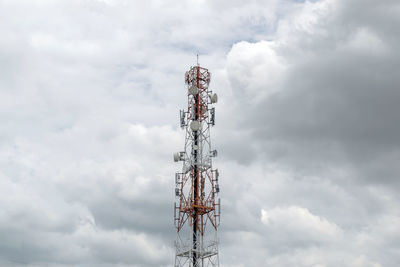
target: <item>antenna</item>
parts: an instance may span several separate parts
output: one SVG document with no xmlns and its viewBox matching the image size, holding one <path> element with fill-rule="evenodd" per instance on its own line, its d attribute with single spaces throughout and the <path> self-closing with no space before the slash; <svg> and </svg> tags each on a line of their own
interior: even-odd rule
<svg viewBox="0 0 400 267">
<path fill-rule="evenodd" d="M 197 65 L 191 68 L 185 73 L 186 91 L 188 101 L 186 110 L 180 111 L 180 125 L 186 132 L 184 151 L 174 153 L 174 162 L 182 161 L 182 171 L 175 174 L 175 182 L 176 186 L 175 193 L 178 203 L 175 203 L 175 214 L 174 219 L 177 232 L 177 237 L 175 243 L 176 252 L 175 257 L 175 267 L 219 267 L 218 237 L 217 232 L 220 221 L 220 200 L 216 198 L 220 190 L 218 182 L 219 171 L 212 168 L 212 161 L 217 155 L 217 151 L 211 148 L 210 128 L 215 125 L 215 109 L 212 105 L 217 103 L 217 95 L 209 89 L 211 74 L 206 68 L 200 67 L 197 53 Z"/>
</svg>

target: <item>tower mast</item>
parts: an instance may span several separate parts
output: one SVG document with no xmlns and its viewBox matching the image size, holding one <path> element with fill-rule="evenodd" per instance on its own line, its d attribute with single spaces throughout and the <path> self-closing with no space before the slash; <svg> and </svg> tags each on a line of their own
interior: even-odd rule
<svg viewBox="0 0 400 267">
<path fill-rule="evenodd" d="M 190 68 L 185 74 L 185 81 L 187 85 L 188 108 L 180 111 L 180 127 L 186 130 L 185 144 L 183 152 L 174 153 L 174 162 L 182 161 L 182 171 L 175 174 L 176 187 L 175 192 L 179 202 L 175 204 L 175 225 L 177 230 L 175 263 L 175 267 L 198 267 L 219 266 L 218 249 L 218 229 L 220 217 L 220 200 L 216 198 L 219 192 L 218 178 L 219 174 L 218 169 L 212 169 L 212 158 L 217 156 L 217 151 L 211 149 L 210 128 L 215 125 L 215 108 L 211 106 L 218 101 L 217 95 L 208 88 L 210 81 L 211 75 L 207 68 L 200 67 L 197 55 L 197 65 Z"/>
</svg>

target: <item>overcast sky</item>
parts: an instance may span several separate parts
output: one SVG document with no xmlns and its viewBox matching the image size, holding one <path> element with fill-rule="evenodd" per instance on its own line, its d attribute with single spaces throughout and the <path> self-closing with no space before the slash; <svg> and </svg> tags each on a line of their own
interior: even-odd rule
<svg viewBox="0 0 400 267">
<path fill-rule="evenodd" d="M 400 78 L 400 2 L 396 0 L 330 0 L 312 1 L 290 0 L 188 0 L 182 1 L 78 0 L 1 0 L 0 8 L 0 266 L 94 266 L 173 267 L 175 229 L 173 225 L 174 173 L 182 167 L 172 161 L 172 153 L 183 149 L 184 133 L 179 127 L 178 111 L 186 106 L 184 72 L 198 60 L 213 73 L 210 88 L 217 92 L 220 100 L 216 107 L 216 125 L 212 130 L 212 141 L 219 155 L 214 164 L 220 171 L 222 214 L 220 232 L 220 267 L 306 267 L 400 267 Z"/>
</svg>

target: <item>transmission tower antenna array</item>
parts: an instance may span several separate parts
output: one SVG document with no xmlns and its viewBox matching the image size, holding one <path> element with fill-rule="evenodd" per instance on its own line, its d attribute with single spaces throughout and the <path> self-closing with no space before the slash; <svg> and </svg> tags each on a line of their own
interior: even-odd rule
<svg viewBox="0 0 400 267">
<path fill-rule="evenodd" d="M 217 197 L 220 189 L 218 184 L 219 174 L 218 169 L 214 169 L 212 165 L 213 158 L 217 156 L 217 150 L 213 150 L 211 146 L 210 128 L 215 125 L 215 110 L 213 106 L 218 100 L 217 94 L 213 93 L 209 88 L 211 73 L 205 68 L 201 67 L 198 63 L 198 54 L 197 57 L 197 65 L 190 68 L 185 74 L 186 91 L 188 102 L 187 109 L 180 111 L 180 127 L 186 131 L 184 151 L 174 153 L 174 162 L 182 161 L 182 171 L 175 174 L 175 181 L 176 185 L 175 194 L 177 198 L 174 211 L 174 219 L 177 232 L 175 243 L 176 252 L 175 259 L 175 267 L 214 267 L 219 266 L 218 239 L 218 229 L 220 221 L 220 201 Z"/>
</svg>

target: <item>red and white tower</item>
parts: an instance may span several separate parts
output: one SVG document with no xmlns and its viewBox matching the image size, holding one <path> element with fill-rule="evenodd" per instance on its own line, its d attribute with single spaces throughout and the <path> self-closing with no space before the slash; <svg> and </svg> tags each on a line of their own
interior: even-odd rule
<svg viewBox="0 0 400 267">
<path fill-rule="evenodd" d="M 175 194 L 179 201 L 175 205 L 175 225 L 177 229 L 177 237 L 175 243 L 176 250 L 175 261 L 175 267 L 198 267 L 219 266 L 218 245 L 218 229 L 220 218 L 220 200 L 216 198 L 219 192 L 218 178 L 219 174 L 218 169 L 213 169 L 212 159 L 217 156 L 217 151 L 211 149 L 210 128 L 215 125 L 215 109 L 212 105 L 218 102 L 217 95 L 209 89 L 211 75 L 207 68 L 200 67 L 198 63 L 185 73 L 185 81 L 187 86 L 188 108 L 180 111 L 180 124 L 186 131 L 185 145 L 183 151 L 174 153 L 174 162 L 182 161 L 182 172 L 178 172 L 175 177 L 176 187 Z"/>
</svg>

